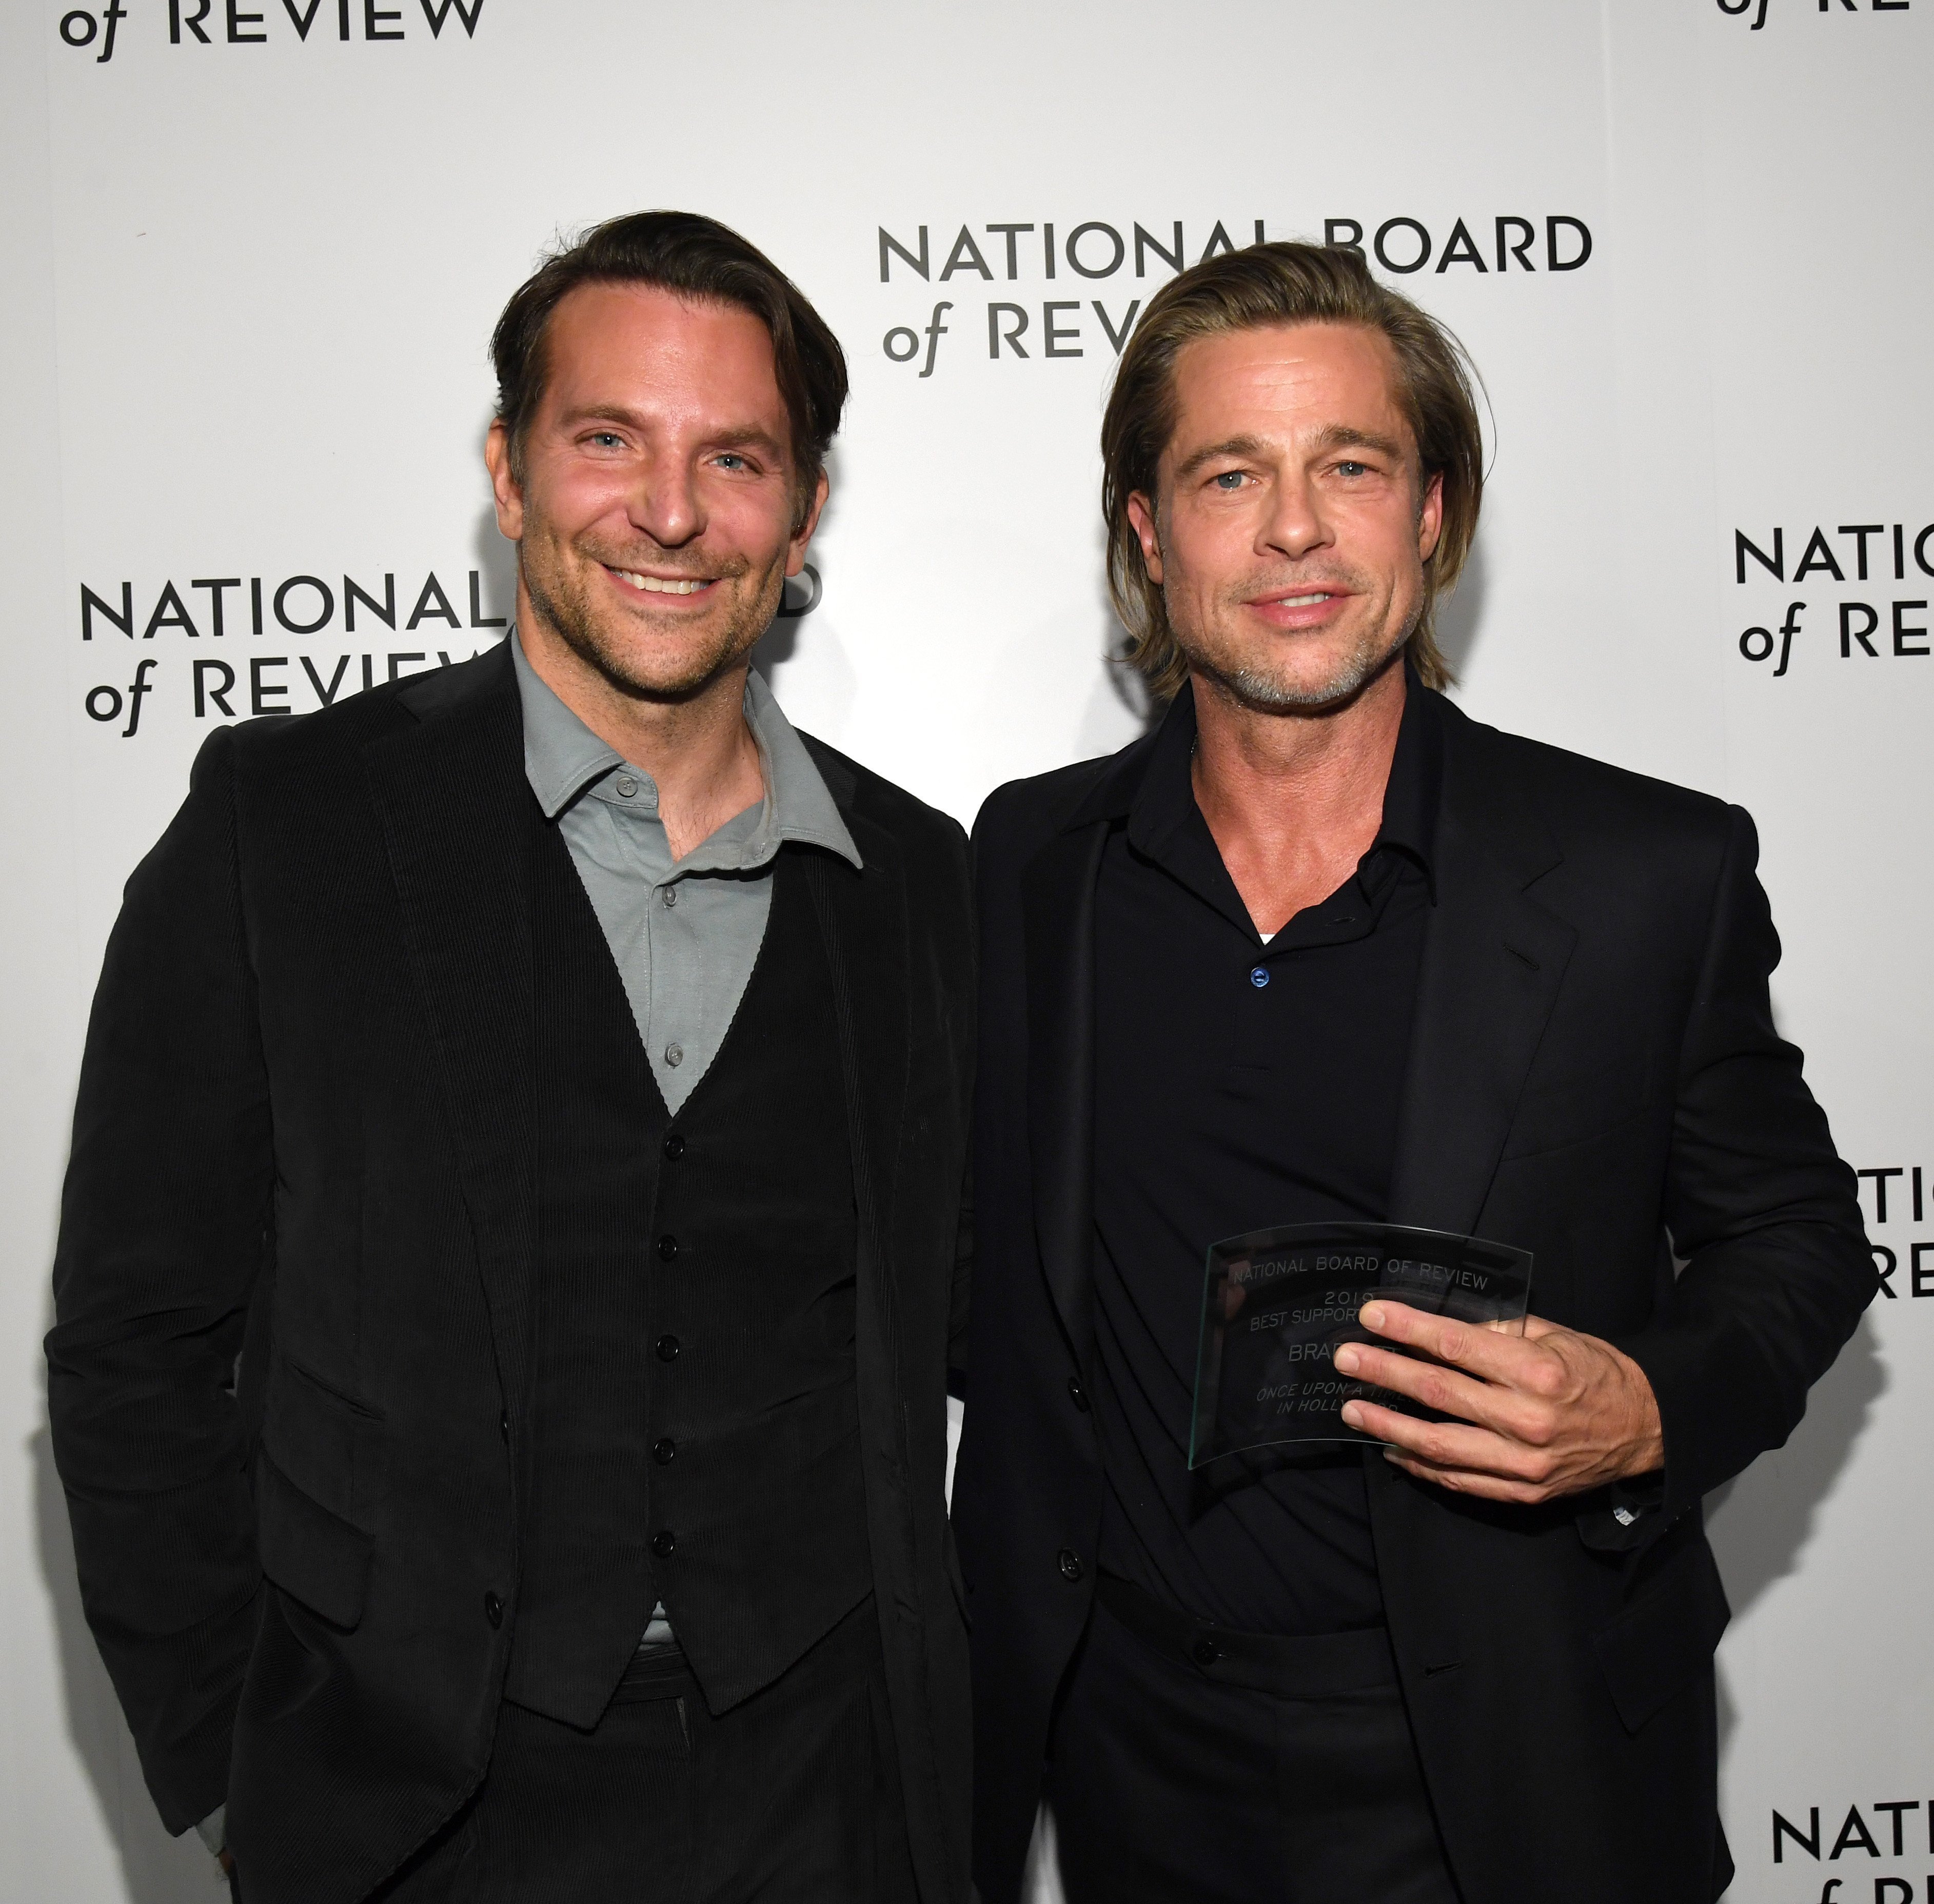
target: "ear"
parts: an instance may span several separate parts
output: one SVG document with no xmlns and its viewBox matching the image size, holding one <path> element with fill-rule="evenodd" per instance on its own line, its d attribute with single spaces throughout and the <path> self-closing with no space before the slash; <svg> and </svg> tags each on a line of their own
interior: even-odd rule
<svg viewBox="0 0 1934 1904">
<path fill-rule="evenodd" d="M 830 492 L 830 481 L 824 470 L 817 480 L 813 498 L 801 523 L 794 531 L 788 550 L 786 573 L 788 577 L 798 575 L 803 568 L 806 553 Z"/>
<path fill-rule="evenodd" d="M 1162 559 L 1154 506 L 1149 498 L 1137 491 L 1129 495 L 1125 505 L 1129 521 L 1140 542 L 1147 573 L 1152 582 L 1159 587 L 1164 582 Z"/>
<path fill-rule="evenodd" d="M 485 444 L 485 459 L 491 479 L 498 527 L 504 537 L 515 542 L 521 540 L 523 525 L 523 506 L 521 489 L 511 471 L 508 431 L 502 420 L 493 420 Z"/>
<path fill-rule="evenodd" d="M 1442 474 L 1440 471 L 1428 478 L 1420 503 L 1418 517 L 1418 547 L 1420 561 L 1428 561 L 1434 551 L 1441 535 L 1442 518 Z"/>
</svg>

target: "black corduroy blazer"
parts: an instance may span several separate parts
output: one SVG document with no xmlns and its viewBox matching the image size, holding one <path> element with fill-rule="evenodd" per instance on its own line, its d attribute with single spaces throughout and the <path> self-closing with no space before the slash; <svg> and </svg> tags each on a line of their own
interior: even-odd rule
<svg viewBox="0 0 1934 1904">
<path fill-rule="evenodd" d="M 219 731 L 203 748 L 185 806 L 129 881 L 89 1025 L 55 1271 L 56 1323 L 47 1342 L 53 1445 L 69 1504 L 84 1602 L 165 1824 L 178 1833 L 227 1799 L 231 1842 L 251 1904 L 349 1904 L 375 1887 L 458 1809 L 485 1771 L 513 1630 L 520 1567 L 520 1421 L 529 1392 L 534 1261 L 530 879 L 520 849 L 530 817 L 517 692 L 507 645 L 471 662 L 373 690 L 314 715 Z M 829 863 L 816 879 L 836 996 L 859 1234 L 857 1370 L 869 1540 L 902 1786 L 923 1898 L 953 1904 L 967 1891 L 967 1668 L 961 1591 L 944 1511 L 946 1366 L 965 1324 L 963 1185 L 972 1059 L 973 947 L 968 845 L 957 824 L 818 743 L 808 742 L 865 863 Z M 314 1646 L 278 1646 L 264 1612 L 277 1595 L 301 1606 Z"/>
<path fill-rule="evenodd" d="M 1466 1904 L 1707 1904 L 1732 1872 L 1717 1818 L 1714 1654 L 1728 1610 L 1701 1520 L 1701 1496 L 1785 1439 L 1876 1287 L 1852 1178 L 1771 1014 L 1767 981 L 1779 954 L 1747 815 L 1718 801 L 1483 727 L 1430 694 L 1444 760 L 1434 872 L 1388 1213 L 1393 1222 L 1492 1237 L 1534 1252 L 1536 1312 L 1617 1343 L 1640 1363 L 1658 1398 L 1667 1452 L 1661 1500 L 1626 1530 L 1603 1493 L 1532 1509 L 1457 1497 L 1366 1454 L 1372 1529 L 1391 1639 L 1428 1785 Z M 1092 1342 L 1095 889 L 1107 830 L 1140 780 L 1152 743 L 997 791 L 975 829 L 982 979 L 975 1169 L 977 1243 L 969 1398 L 953 1503 L 973 1623 L 977 1881 L 989 1904 L 1011 1904 L 1034 1821 L 1055 1692 L 1089 1612 L 1104 1484 L 1093 1418 L 1083 1405 Z"/>
</svg>

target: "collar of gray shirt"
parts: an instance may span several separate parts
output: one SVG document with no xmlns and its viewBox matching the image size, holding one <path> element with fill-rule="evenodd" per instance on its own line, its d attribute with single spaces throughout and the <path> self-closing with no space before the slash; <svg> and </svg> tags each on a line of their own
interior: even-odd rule
<svg viewBox="0 0 1934 1904">
<path fill-rule="evenodd" d="M 758 749 L 764 793 L 759 808 L 724 824 L 676 865 L 675 873 L 751 871 L 767 863 L 788 840 L 817 845 L 837 853 L 860 869 L 862 857 L 815 764 L 760 674 L 749 670 L 743 704 L 745 718 Z M 526 776 L 547 818 L 553 819 L 607 776 L 623 773 L 640 782 L 635 799 L 640 809 L 655 811 L 658 790 L 651 776 L 622 757 L 590 730 L 531 667 L 514 628 L 510 636 L 521 704 Z"/>
</svg>

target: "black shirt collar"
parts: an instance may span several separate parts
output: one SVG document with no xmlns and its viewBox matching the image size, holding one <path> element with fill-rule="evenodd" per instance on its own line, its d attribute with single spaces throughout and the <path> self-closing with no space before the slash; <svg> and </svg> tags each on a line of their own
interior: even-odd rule
<svg viewBox="0 0 1934 1904">
<path fill-rule="evenodd" d="M 1363 869 L 1384 849 L 1399 850 L 1422 870 L 1435 900 L 1435 846 L 1442 772 L 1442 736 L 1428 691 L 1405 661 L 1406 699 L 1387 785 L 1380 830 L 1361 864 Z M 1192 685 L 1185 685 L 1161 722 L 1139 782 L 1119 780 L 1105 817 L 1127 820 L 1129 839 L 1138 851 L 1158 860 L 1193 816 L 1200 820 L 1193 794 L 1191 765 L 1197 730 Z"/>
</svg>

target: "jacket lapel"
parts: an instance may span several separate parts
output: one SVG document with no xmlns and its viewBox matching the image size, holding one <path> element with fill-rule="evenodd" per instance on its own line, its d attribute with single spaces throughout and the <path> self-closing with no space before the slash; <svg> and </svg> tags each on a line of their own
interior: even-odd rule
<svg viewBox="0 0 1934 1904">
<path fill-rule="evenodd" d="M 471 1221 L 505 1395 L 515 1408 L 525 1398 L 531 1330 L 535 1234 L 536 1142 L 530 905 L 531 854 L 542 822 L 524 774 L 521 716 L 508 644 L 476 661 L 432 675 L 399 698 L 415 721 L 369 744 L 363 755 L 399 903 L 417 993 L 437 1058 L 459 1178 Z"/>
<path fill-rule="evenodd" d="M 1562 857 L 1534 818 L 1490 797 L 1500 776 L 1484 771 L 1483 731 L 1441 701 L 1445 765 L 1435 855 L 1437 899 L 1426 928 L 1389 1202 L 1388 1219 L 1396 1223 L 1467 1234 L 1477 1222 L 1575 941 L 1574 929 L 1532 900 L 1526 890 Z"/>
<path fill-rule="evenodd" d="M 809 737 L 802 736 L 848 827 L 863 864 L 859 872 L 829 851 L 800 848 L 805 869 L 833 980 L 859 1232 L 856 1294 L 859 1323 L 857 1373 L 863 1432 L 882 1467 L 869 1467 L 869 1475 L 902 1471 L 903 1463 L 898 1307 L 891 1239 L 899 1149 L 911 1053 L 908 930 L 900 843 L 857 807 L 855 779 L 842 758 Z"/>
<path fill-rule="evenodd" d="M 802 848 L 812 895 L 833 973 L 844 1065 L 855 1185 L 863 1233 L 862 1255 L 881 1253 L 891 1231 L 899 1133 L 907 1088 L 911 1050 L 908 922 L 900 844 L 892 833 L 857 808 L 857 784 L 845 761 L 810 737 L 802 735 L 861 857 L 860 872 L 829 852 Z M 884 1260 L 875 1261 L 875 1272 L 885 1275 Z"/>
<path fill-rule="evenodd" d="M 1092 1280 L 1095 1027 L 1095 925 L 1096 884 L 1109 827 L 1098 818 L 1059 835 L 1029 861 L 1022 878 L 1028 1003 L 1028 1134 L 1037 1240 L 1047 1279 L 1078 1367 L 1086 1368 L 1092 1335 Z"/>
</svg>

